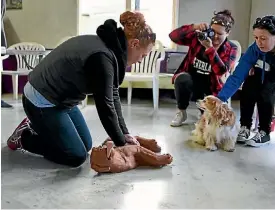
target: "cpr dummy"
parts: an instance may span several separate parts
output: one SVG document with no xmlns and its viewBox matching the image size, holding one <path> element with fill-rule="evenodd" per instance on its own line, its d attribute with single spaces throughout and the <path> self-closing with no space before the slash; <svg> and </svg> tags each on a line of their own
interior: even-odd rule
<svg viewBox="0 0 275 210">
<path fill-rule="evenodd" d="M 148 139 L 137 136 L 135 137 L 140 144 L 141 145 L 127 145 L 119 147 L 115 147 L 113 141 L 107 140 L 99 147 L 93 147 L 92 149 L 90 162 L 91 168 L 97 172 L 102 173 L 118 173 L 128 171 L 136 168 L 140 166 L 162 167 L 171 163 L 174 160 L 170 154 L 158 154 L 161 150 L 160 146 L 157 144 L 156 140 L 152 139 Z"/>
</svg>

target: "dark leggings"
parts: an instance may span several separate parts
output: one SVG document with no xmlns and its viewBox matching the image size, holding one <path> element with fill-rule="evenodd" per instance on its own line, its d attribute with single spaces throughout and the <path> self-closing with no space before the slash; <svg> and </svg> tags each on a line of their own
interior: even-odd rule
<svg viewBox="0 0 275 210">
<path fill-rule="evenodd" d="M 274 90 L 275 84 L 268 82 L 268 76 L 266 74 L 264 83 L 262 83 L 261 76 L 261 72 L 256 71 L 254 75 L 247 78 L 243 85 L 241 93 L 240 104 L 240 113 L 241 117 L 240 120 L 241 126 L 246 126 L 249 130 L 252 125 L 252 118 L 254 110 L 255 105 L 257 104 L 258 111 L 259 117 L 259 130 L 264 130 L 268 135 L 270 132 L 270 128 L 274 107 Z"/>
<path fill-rule="evenodd" d="M 176 77 L 174 85 L 175 89 L 175 94 L 177 102 L 178 109 L 182 110 L 186 110 L 189 105 L 190 99 L 191 101 L 195 101 L 201 99 L 202 99 L 207 95 L 211 95 L 210 86 L 211 85 L 204 87 L 201 83 L 201 82 L 193 77 L 188 73 L 181 73 Z"/>
<path fill-rule="evenodd" d="M 50 108 L 39 108 L 35 106 L 23 95 L 23 106 L 27 116 L 31 122 L 31 126 L 37 134 L 26 129 L 22 134 L 22 145 L 24 149 L 32 153 L 38 154 L 43 156 L 47 159 L 56 163 L 76 167 L 80 166 L 86 160 L 88 153 L 87 153 L 92 147 L 92 139 L 88 128 L 82 114 L 76 105 L 73 109 L 52 107 Z"/>
</svg>

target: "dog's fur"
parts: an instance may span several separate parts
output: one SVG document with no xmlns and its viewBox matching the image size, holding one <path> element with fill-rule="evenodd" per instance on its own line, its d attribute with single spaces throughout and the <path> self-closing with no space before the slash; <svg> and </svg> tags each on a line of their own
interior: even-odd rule
<svg viewBox="0 0 275 210">
<path fill-rule="evenodd" d="M 235 114 L 231 108 L 225 103 L 224 103 L 215 96 L 206 96 L 201 102 L 200 100 L 200 104 L 205 110 L 205 111 L 198 122 L 196 123 L 194 132 L 192 130 L 192 140 L 201 145 L 205 146 L 207 150 L 214 151 L 220 148 L 226 151 L 231 152 L 235 151 L 235 145 L 238 133 L 238 127 L 236 123 L 236 118 Z"/>
</svg>

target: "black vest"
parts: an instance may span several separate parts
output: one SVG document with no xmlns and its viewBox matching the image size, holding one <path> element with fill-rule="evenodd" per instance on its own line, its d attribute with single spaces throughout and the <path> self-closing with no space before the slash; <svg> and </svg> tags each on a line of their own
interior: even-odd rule
<svg viewBox="0 0 275 210">
<path fill-rule="evenodd" d="M 110 58 L 113 58 L 115 77 L 121 79 L 115 79 L 114 86 L 118 87 L 122 82 L 125 72 L 125 66 L 117 68 L 117 61 L 113 53 L 97 35 L 83 35 L 74 37 L 66 41 L 57 47 L 40 62 L 29 75 L 29 81 L 35 89 L 49 101 L 58 106 L 71 107 L 77 105 L 81 101 L 85 99 L 86 94 L 90 94 L 93 93 L 92 85 L 84 69 L 85 61 L 93 54 L 97 52 L 103 52 L 109 55 Z M 122 74 L 120 78 L 118 74 Z"/>
</svg>

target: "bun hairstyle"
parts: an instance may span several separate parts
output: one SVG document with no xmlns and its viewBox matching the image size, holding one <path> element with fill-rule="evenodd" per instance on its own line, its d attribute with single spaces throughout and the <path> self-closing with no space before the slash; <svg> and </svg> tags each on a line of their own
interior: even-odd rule
<svg viewBox="0 0 275 210">
<path fill-rule="evenodd" d="M 211 24 L 218 24 L 224 26 L 225 26 L 227 32 L 229 32 L 235 23 L 235 22 L 234 18 L 233 18 L 230 10 L 225 9 L 225 10 L 218 12 L 214 12 L 214 16 L 211 21 Z"/>
<path fill-rule="evenodd" d="M 269 15 L 259 18 L 258 17 L 253 25 L 253 29 L 257 28 L 261 29 L 265 29 L 265 30 L 269 31 L 270 34 L 275 35 L 275 16 L 273 15 Z"/>
<path fill-rule="evenodd" d="M 129 39 L 138 39 L 141 43 L 143 46 L 147 46 L 148 44 L 153 43 L 154 45 L 156 38 L 156 36 L 149 25 L 147 25 L 143 14 L 138 12 L 134 12 L 126 11 L 120 15 L 120 22 L 121 24 L 124 28 L 124 32 L 128 40 Z"/>
</svg>

